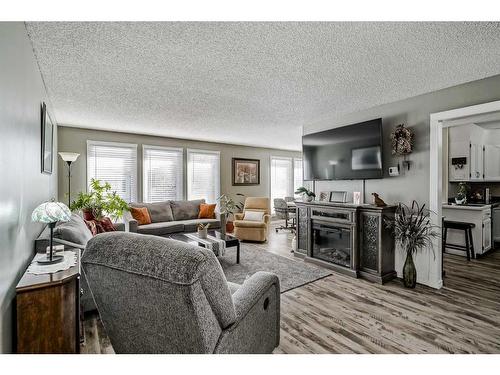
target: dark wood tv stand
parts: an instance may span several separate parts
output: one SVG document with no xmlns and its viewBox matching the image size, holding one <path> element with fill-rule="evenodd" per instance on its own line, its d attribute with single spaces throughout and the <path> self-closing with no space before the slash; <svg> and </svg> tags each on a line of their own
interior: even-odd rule
<svg viewBox="0 0 500 375">
<path fill-rule="evenodd" d="M 360 205 L 324 202 L 296 202 L 297 241 L 294 255 L 302 258 L 306 261 L 315 263 L 354 277 L 361 277 L 379 283 L 384 283 L 397 276 L 394 267 L 394 239 L 383 220 L 394 217 L 396 206 L 377 207 L 372 205 Z"/>
</svg>

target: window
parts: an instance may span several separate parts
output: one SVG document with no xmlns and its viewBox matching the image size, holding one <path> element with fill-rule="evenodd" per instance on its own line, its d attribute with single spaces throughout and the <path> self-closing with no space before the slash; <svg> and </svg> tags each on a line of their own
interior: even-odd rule
<svg viewBox="0 0 500 375">
<path fill-rule="evenodd" d="M 137 145 L 133 144 L 118 143 L 91 141 L 87 141 L 87 173 L 88 185 L 92 178 L 100 180 L 102 182 L 108 182 L 111 186 L 113 191 L 116 191 L 119 196 L 127 202 L 132 202 L 137 200 Z"/>
<path fill-rule="evenodd" d="M 187 149 L 187 195 L 189 200 L 198 199 L 205 199 L 207 203 L 215 203 L 220 194 L 220 153 L 215 151 L 191 150 Z"/>
<path fill-rule="evenodd" d="M 304 186 L 303 176 L 302 163 L 302 159 L 298 158 L 294 158 L 293 160 L 294 166 L 294 185 L 293 189 L 295 197 L 298 197 L 298 195 L 295 195 L 295 192 L 299 187 Z"/>
<path fill-rule="evenodd" d="M 183 148 L 172 148 L 143 145 L 143 202 L 156 202 L 168 200 L 183 200 Z"/>
<path fill-rule="evenodd" d="M 293 196 L 293 187 L 294 187 L 292 158 L 278 157 L 271 157 L 271 209 L 274 210 L 274 198 L 282 198 Z"/>
</svg>

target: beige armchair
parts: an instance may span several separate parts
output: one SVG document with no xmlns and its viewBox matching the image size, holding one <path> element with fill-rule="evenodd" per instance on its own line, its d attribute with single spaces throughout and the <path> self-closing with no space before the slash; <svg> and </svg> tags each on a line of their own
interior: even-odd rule
<svg viewBox="0 0 500 375">
<path fill-rule="evenodd" d="M 234 230 L 234 235 L 241 240 L 246 240 L 264 242 L 267 240 L 268 229 L 271 216 L 270 215 L 270 199 L 266 197 L 248 197 L 245 201 L 243 213 L 235 213 Z M 251 220 L 245 219 L 245 213 L 249 211 L 263 212 L 264 214 L 261 221 Z"/>
</svg>

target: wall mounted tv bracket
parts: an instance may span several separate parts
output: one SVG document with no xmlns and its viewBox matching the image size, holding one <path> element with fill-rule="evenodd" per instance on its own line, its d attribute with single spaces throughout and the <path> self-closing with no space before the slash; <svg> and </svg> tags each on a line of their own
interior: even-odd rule
<svg viewBox="0 0 500 375">
<path fill-rule="evenodd" d="M 451 159 L 453 167 L 454 165 L 455 170 L 459 169 L 463 169 L 464 166 L 467 165 L 467 158 L 465 157 L 460 157 Z"/>
</svg>

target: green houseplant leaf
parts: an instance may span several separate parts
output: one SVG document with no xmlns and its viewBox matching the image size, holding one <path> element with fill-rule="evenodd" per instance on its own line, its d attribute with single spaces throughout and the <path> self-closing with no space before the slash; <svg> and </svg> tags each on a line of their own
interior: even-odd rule
<svg viewBox="0 0 500 375">
<path fill-rule="evenodd" d="M 101 219 L 105 214 L 116 220 L 123 216 L 124 211 L 128 210 L 129 206 L 115 191 L 111 191 L 112 187 L 108 182 L 101 183 L 101 181 L 96 179 L 92 179 L 90 185 L 90 190 L 88 193 L 80 192 L 77 197 L 76 200 L 71 203 L 70 207 L 72 211 L 77 211 L 79 210 L 91 212 L 96 219 Z"/>
</svg>

